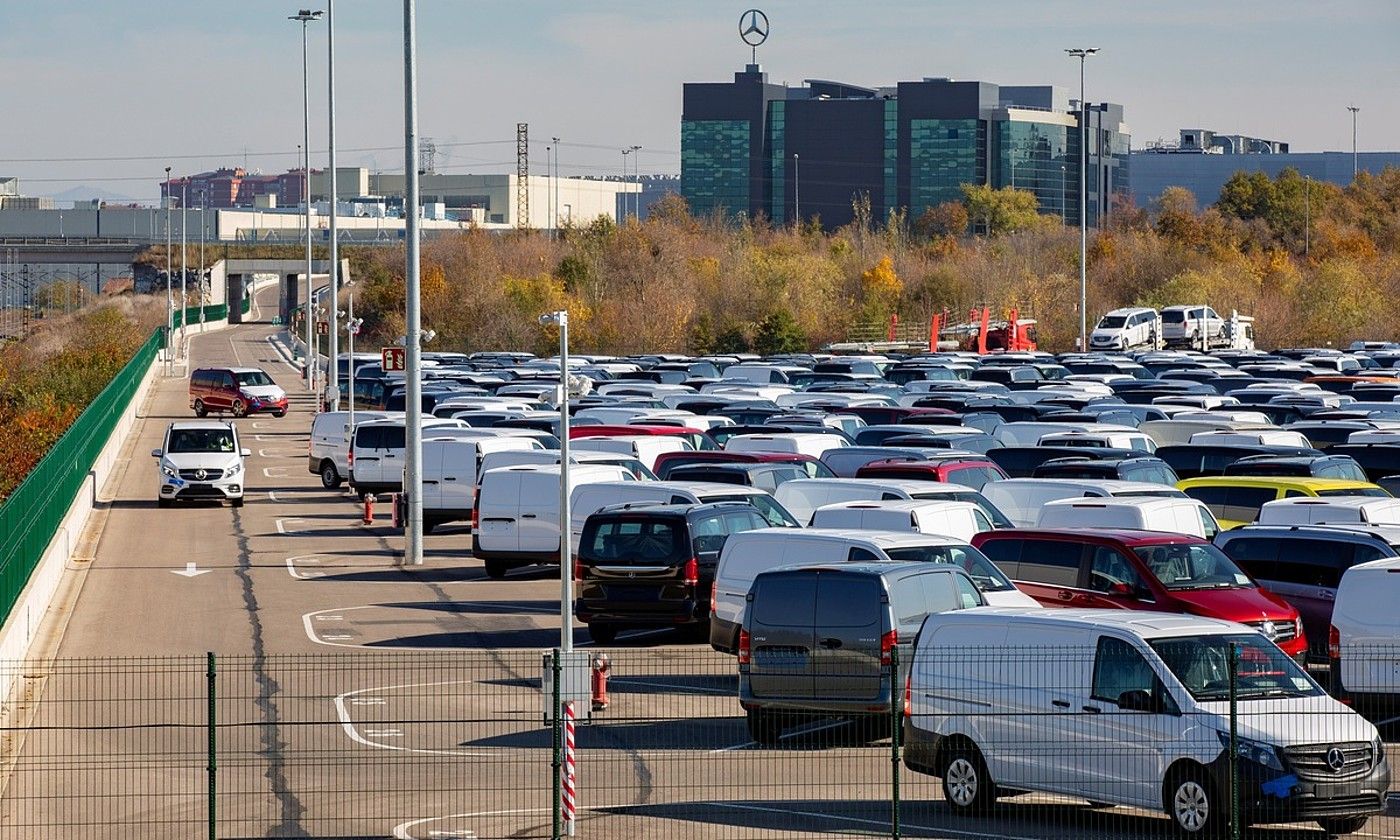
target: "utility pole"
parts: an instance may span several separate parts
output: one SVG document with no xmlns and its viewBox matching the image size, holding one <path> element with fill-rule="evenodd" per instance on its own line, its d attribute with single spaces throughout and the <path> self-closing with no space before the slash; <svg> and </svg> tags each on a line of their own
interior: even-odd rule
<svg viewBox="0 0 1400 840">
<path fill-rule="evenodd" d="M 641 198 L 640 165 L 640 157 L 641 145 L 633 145 L 628 148 L 633 154 L 632 160 L 634 179 L 638 189 L 636 196 L 633 198 L 634 210 L 633 214 L 640 222 L 640 202 Z"/>
<path fill-rule="evenodd" d="M 300 162 L 302 166 L 302 199 L 305 205 L 306 292 L 305 297 L 305 345 L 307 354 L 306 367 L 306 379 L 308 390 L 315 394 L 317 361 L 313 351 L 315 325 L 314 320 L 313 273 L 311 227 L 311 209 L 309 187 L 309 86 L 307 40 L 307 23 L 322 16 L 323 12 L 303 9 L 288 19 L 299 21 L 302 25 L 303 87 L 303 125 L 304 131 L 303 154 Z"/>
<path fill-rule="evenodd" d="M 181 307 L 180 346 L 182 358 L 187 358 L 188 306 L 187 283 L 188 274 L 187 253 L 187 234 L 188 176 L 183 176 L 182 181 L 181 218 L 182 222 L 181 243 L 181 263 L 182 267 L 181 288 Z"/>
<path fill-rule="evenodd" d="M 329 410 L 337 410 L 339 403 L 339 315 L 338 300 L 339 284 L 337 206 L 338 197 L 335 122 L 335 62 L 333 12 L 334 0 L 327 0 L 326 15 L 328 39 L 327 57 L 328 65 L 328 191 L 330 213 L 328 255 L 330 264 L 329 271 L 329 326 L 327 346 L 328 366 L 327 402 Z"/>
<path fill-rule="evenodd" d="M 1359 173 L 1357 147 L 1357 117 L 1360 107 L 1352 105 L 1347 108 L 1351 112 L 1352 118 L 1352 126 L 1353 180 L 1355 181 Z"/>
<path fill-rule="evenodd" d="M 1078 58 L 1080 62 L 1081 87 L 1079 105 L 1079 124 L 1078 128 L 1079 140 L 1079 206 L 1080 252 L 1079 262 L 1080 280 L 1080 350 L 1087 352 L 1087 202 L 1086 198 L 1087 186 L 1087 104 L 1085 98 L 1085 62 L 1088 57 L 1097 53 L 1100 48 L 1076 48 L 1064 50 L 1069 56 Z"/>
<path fill-rule="evenodd" d="M 162 194 L 165 212 L 166 244 L 167 310 L 167 327 L 165 341 L 166 374 L 171 375 L 171 343 L 173 336 L 173 317 L 174 313 L 173 290 L 173 269 L 170 218 L 170 180 L 171 166 L 166 166 L 165 171 L 166 176 Z"/>
<path fill-rule="evenodd" d="M 552 187 L 554 211 L 555 218 L 553 223 L 557 233 L 558 225 L 558 216 L 560 211 L 559 190 L 559 180 L 560 138 L 556 137 L 552 137 L 554 148 Z"/>
<path fill-rule="evenodd" d="M 408 495 L 404 565 L 421 565 L 423 561 L 422 476 L 422 418 L 421 335 L 419 240 L 419 162 L 416 70 L 416 0 L 404 0 L 404 125 L 406 244 L 406 333 L 405 340 L 406 414 L 406 441 L 404 490 Z"/>
</svg>

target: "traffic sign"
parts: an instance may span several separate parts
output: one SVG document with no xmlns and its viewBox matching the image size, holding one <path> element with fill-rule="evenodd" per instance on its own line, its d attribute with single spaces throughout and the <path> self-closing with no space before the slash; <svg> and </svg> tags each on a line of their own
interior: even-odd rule
<svg viewBox="0 0 1400 840">
<path fill-rule="evenodd" d="M 401 347 L 386 347 L 381 349 L 381 367 L 384 372 L 406 372 L 405 348 Z"/>
<path fill-rule="evenodd" d="M 325 336 L 330 334 L 330 326 L 328 321 L 318 321 L 316 328 L 317 335 Z"/>
</svg>

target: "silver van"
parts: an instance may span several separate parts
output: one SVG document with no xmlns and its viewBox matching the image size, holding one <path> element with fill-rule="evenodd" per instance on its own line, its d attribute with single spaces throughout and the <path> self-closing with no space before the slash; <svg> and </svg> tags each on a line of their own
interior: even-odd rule
<svg viewBox="0 0 1400 840">
<path fill-rule="evenodd" d="M 908 666 L 895 673 L 892 649 L 900 647 L 900 663 L 907 663 L 915 634 L 928 614 L 983 606 L 987 603 L 970 577 L 961 568 L 917 562 L 885 563 L 840 564 L 771 570 L 757 576 L 747 598 L 746 618 L 738 640 L 739 700 L 747 715 L 750 736 L 761 745 L 778 743 L 785 728 L 814 717 L 839 716 L 855 718 L 866 741 L 889 734 L 890 711 Z"/>
</svg>

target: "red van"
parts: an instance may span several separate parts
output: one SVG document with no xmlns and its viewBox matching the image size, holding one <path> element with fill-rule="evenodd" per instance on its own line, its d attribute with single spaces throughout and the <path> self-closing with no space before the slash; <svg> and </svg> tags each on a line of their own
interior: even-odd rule
<svg viewBox="0 0 1400 840">
<path fill-rule="evenodd" d="M 237 418 L 258 413 L 269 413 L 278 418 L 285 416 L 288 409 L 288 400 L 284 391 L 262 369 L 237 367 L 233 368 L 200 368 L 191 372 L 189 388 L 190 407 L 199 418 L 211 413 L 230 413 Z"/>
<path fill-rule="evenodd" d="M 982 456 L 956 457 L 939 457 L 935 460 L 919 461 L 892 459 L 871 462 L 857 470 L 855 478 L 886 478 L 937 481 L 960 484 L 979 490 L 990 481 L 1006 479 L 1008 475 L 994 462 Z"/>
<path fill-rule="evenodd" d="M 1107 529 L 1064 530 L 1048 529 L 1009 529 L 977 533 L 971 541 L 1027 594 L 1046 607 L 1129 609 L 1188 614 L 1237 622 L 1257 628 L 1300 663 L 1306 655 L 1307 643 L 1298 611 L 1280 597 L 1260 587 L 1227 556 L 1211 543 L 1197 537 L 1161 532 Z"/>
</svg>

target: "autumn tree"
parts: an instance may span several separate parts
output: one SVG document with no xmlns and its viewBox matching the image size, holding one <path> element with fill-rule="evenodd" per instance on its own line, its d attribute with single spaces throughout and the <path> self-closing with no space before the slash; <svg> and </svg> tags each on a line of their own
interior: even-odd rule
<svg viewBox="0 0 1400 840">
<path fill-rule="evenodd" d="M 1037 211 L 1038 204 L 1034 193 L 1009 187 L 997 188 L 984 184 L 963 184 L 961 189 L 967 213 L 980 230 L 993 237 L 1015 231 L 1034 227 L 1041 222 Z"/>
<path fill-rule="evenodd" d="M 960 237 L 966 234 L 970 219 L 967 206 L 963 202 L 947 201 L 933 207 L 927 207 L 914 223 L 914 232 L 920 238 L 925 240 L 946 237 Z"/>
</svg>

